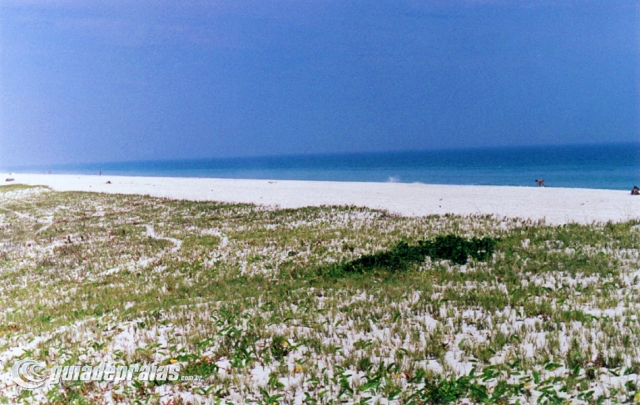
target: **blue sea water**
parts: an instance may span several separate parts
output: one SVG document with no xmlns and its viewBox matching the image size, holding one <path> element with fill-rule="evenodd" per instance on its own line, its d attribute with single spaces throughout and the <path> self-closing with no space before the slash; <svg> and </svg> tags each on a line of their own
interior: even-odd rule
<svg viewBox="0 0 640 405">
<path fill-rule="evenodd" d="M 436 184 L 536 186 L 535 179 L 542 178 L 548 187 L 559 187 L 630 190 L 634 185 L 640 186 L 640 144 L 628 144 L 553 146 L 400 152 L 237 158 L 100 163 L 14 168 L 13 171 L 32 172 L 51 171 L 57 173 L 97 174 L 100 170 L 105 175 L 231 178 L 291 180 L 306 180 L 425 183 Z"/>
</svg>

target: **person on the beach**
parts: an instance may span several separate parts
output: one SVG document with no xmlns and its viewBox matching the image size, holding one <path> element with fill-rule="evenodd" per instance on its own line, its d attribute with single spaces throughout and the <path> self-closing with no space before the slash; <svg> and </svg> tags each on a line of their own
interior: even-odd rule
<svg viewBox="0 0 640 405">
<path fill-rule="evenodd" d="M 546 187 L 545 183 L 544 185 L 544 180 L 542 179 L 536 179 L 535 181 L 539 187 Z"/>
<path fill-rule="evenodd" d="M 635 185 L 631 191 L 631 195 L 640 195 L 640 189 L 636 186 Z"/>
</svg>

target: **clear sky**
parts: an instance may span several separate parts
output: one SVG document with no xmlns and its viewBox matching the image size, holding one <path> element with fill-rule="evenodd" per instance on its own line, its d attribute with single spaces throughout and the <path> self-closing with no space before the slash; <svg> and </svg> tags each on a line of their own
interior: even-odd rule
<svg viewBox="0 0 640 405">
<path fill-rule="evenodd" d="M 345 152 L 355 152 L 549 144 L 632 142 L 640 141 L 640 3 L 636 0 L 244 0 L 0 0 L 0 164 L 6 165 Z"/>
</svg>

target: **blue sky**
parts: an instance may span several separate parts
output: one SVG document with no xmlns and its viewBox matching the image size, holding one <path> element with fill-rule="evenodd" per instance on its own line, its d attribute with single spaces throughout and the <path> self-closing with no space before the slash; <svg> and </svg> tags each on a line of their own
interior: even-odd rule
<svg viewBox="0 0 640 405">
<path fill-rule="evenodd" d="M 640 139 L 640 4 L 634 0 L 503 0 L 402 0 L 386 1 L 282 0 L 194 1 L 133 0 L 1 0 L 0 5 L 0 163 L 9 165 L 344 152 L 355 152 L 577 143 L 635 142 Z"/>
</svg>

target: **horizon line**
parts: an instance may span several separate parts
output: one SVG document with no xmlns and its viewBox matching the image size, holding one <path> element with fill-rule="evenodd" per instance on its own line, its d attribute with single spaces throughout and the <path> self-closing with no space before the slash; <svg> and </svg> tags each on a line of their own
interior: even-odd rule
<svg viewBox="0 0 640 405">
<path fill-rule="evenodd" d="M 633 145 L 640 148 L 640 141 L 634 142 L 612 142 L 590 143 L 548 144 L 518 145 L 489 146 L 436 148 L 432 149 L 413 149 L 352 152 L 334 152 L 270 154 L 264 155 L 247 155 L 216 157 L 169 158 L 111 161 L 103 161 L 35 164 L 15 166 L 2 166 L 0 169 L 7 171 L 11 169 L 16 170 L 47 167 L 54 168 L 59 168 L 73 166 L 110 165 L 118 164 L 147 163 L 185 162 L 202 161 L 236 161 L 241 160 L 285 158 L 314 158 L 336 156 L 361 156 L 387 154 L 398 154 L 444 152 L 469 151 L 523 149 L 554 148 L 579 147 L 593 147 Z"/>
</svg>

